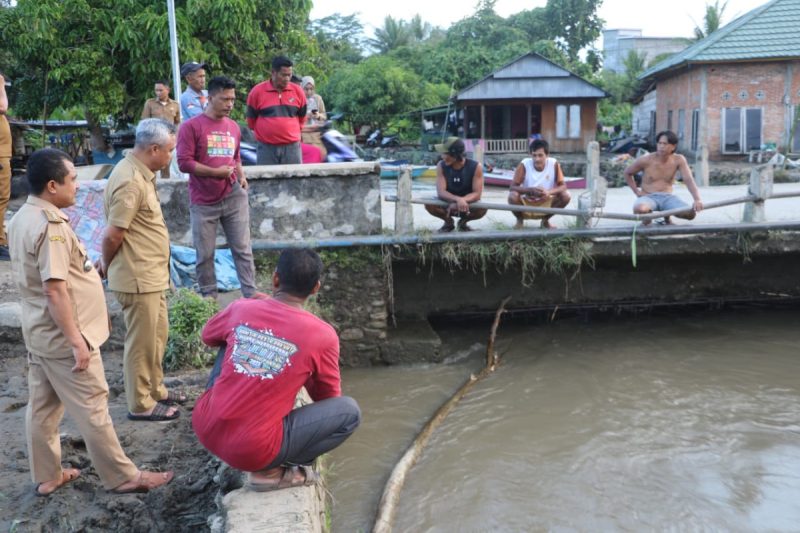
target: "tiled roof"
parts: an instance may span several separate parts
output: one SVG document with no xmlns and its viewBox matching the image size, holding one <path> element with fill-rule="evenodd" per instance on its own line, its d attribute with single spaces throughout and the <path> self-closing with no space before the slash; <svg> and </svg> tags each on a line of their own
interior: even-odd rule
<svg viewBox="0 0 800 533">
<path fill-rule="evenodd" d="M 693 45 L 655 65 L 640 75 L 639 80 L 645 80 L 660 72 L 689 63 L 708 62 L 719 62 L 800 57 L 800 0 L 772 0 L 745 14 Z"/>
</svg>

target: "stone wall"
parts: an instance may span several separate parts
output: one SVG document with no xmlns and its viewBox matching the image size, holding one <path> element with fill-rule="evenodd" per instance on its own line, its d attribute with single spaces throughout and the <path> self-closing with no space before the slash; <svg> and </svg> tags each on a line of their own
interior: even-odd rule
<svg viewBox="0 0 800 533">
<path fill-rule="evenodd" d="M 368 235 L 381 233 L 381 221 L 379 176 L 374 163 L 338 163 L 334 164 L 264 166 L 245 167 L 249 185 L 251 236 L 253 240 L 273 240 L 288 241 L 351 235 Z M 184 178 L 158 181 L 162 208 L 173 243 L 191 246 L 191 231 L 189 220 L 188 182 Z M 225 242 L 221 229 L 218 233 L 218 244 L 223 246 Z"/>
</svg>

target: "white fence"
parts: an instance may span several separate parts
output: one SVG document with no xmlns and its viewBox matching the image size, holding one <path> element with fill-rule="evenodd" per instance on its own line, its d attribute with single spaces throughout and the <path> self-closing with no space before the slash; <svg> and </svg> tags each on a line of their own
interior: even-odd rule
<svg viewBox="0 0 800 533">
<path fill-rule="evenodd" d="M 526 139 L 485 139 L 486 147 L 486 154 L 497 153 L 528 153 L 529 141 Z"/>
</svg>

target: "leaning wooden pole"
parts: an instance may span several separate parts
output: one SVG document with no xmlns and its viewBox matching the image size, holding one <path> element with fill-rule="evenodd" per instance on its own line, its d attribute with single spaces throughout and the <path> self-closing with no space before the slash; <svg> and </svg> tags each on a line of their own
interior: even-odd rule
<svg viewBox="0 0 800 533">
<path fill-rule="evenodd" d="M 430 418 L 392 470 L 384 488 L 372 532 L 377 533 L 390 533 L 393 527 L 402 488 L 409 472 L 420 456 L 430 437 L 464 395 L 471 389 L 474 384 L 483 379 L 494 371 L 497 365 L 498 359 L 494 351 L 494 344 L 497 330 L 501 316 L 505 310 L 505 307 L 511 296 L 504 299 L 497 311 L 492 325 L 487 347 L 485 367 L 477 375 L 472 375 Z"/>
</svg>

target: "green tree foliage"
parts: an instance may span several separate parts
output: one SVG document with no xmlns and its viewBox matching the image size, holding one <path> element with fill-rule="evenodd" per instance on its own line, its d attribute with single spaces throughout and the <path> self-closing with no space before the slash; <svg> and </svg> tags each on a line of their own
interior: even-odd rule
<svg viewBox="0 0 800 533">
<path fill-rule="evenodd" d="M 589 46 L 599 38 L 604 22 L 597 14 L 597 10 L 602 3 L 602 0 L 548 0 L 544 13 L 545 24 L 552 33 L 553 37 L 565 52 L 571 61 L 577 61 L 580 51 Z"/>
<path fill-rule="evenodd" d="M 720 5 L 719 0 L 715 0 L 714 4 L 707 4 L 706 3 L 702 29 L 699 25 L 695 25 L 694 32 L 696 41 L 702 40 L 718 29 L 722 26 L 722 18 L 727 6 L 727 0 Z"/>
<path fill-rule="evenodd" d="M 345 63 L 357 63 L 363 59 L 363 50 L 366 44 L 363 37 L 363 27 L 356 14 L 342 15 L 337 13 L 326 17 L 312 21 L 309 25 L 309 31 L 317 41 L 321 59 L 328 59 L 331 65 Z"/>
<path fill-rule="evenodd" d="M 438 104 L 447 99 L 449 88 L 445 85 L 436 85 L 423 80 L 419 75 L 407 69 L 400 63 L 391 57 L 378 55 L 370 57 L 358 64 L 346 66 L 334 72 L 325 88 L 326 98 L 332 103 L 331 107 L 344 113 L 354 124 L 387 124 L 393 117 Z"/>
<path fill-rule="evenodd" d="M 19 0 L 15 7 L 0 8 L 0 40 L 13 50 L 12 74 L 15 81 L 13 96 L 17 114 L 27 117 L 46 117 L 54 107 L 83 107 L 90 122 L 96 123 L 107 115 L 124 122 L 138 116 L 143 100 L 151 95 L 153 80 L 171 77 L 167 6 L 162 0 Z M 196 60 L 209 62 L 212 73 L 229 75 L 246 88 L 263 79 L 269 71 L 268 60 L 275 52 L 284 51 L 301 56 L 314 48 L 304 26 L 311 6 L 310 0 L 285 0 L 278 3 L 268 0 L 176 0 L 176 18 L 181 61 Z"/>
</svg>

